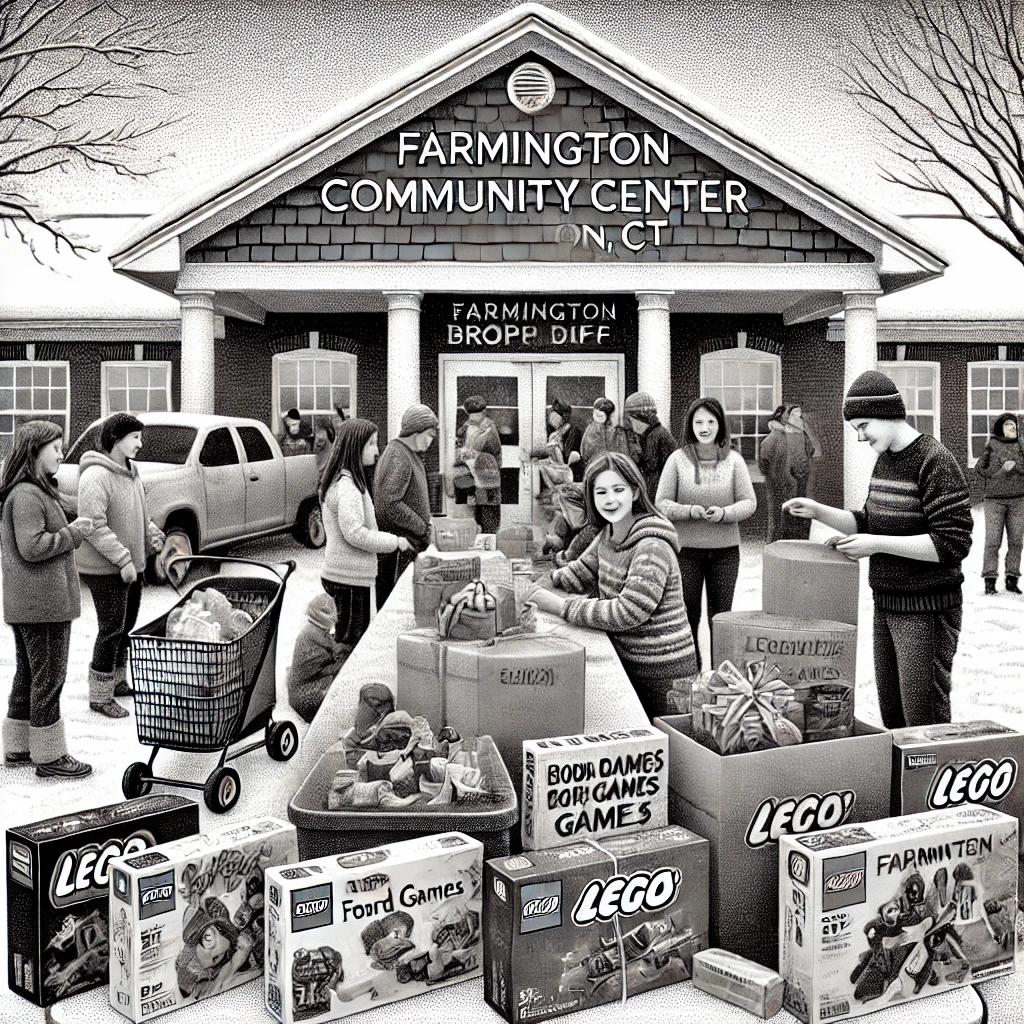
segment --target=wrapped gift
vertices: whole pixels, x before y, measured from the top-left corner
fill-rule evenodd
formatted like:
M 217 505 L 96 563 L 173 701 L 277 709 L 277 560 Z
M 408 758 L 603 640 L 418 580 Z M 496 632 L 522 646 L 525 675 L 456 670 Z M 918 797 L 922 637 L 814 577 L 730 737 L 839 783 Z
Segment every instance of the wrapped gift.
M 479 580 L 475 580 L 450 595 L 437 611 L 437 629 L 439 638 L 447 640 L 467 640 L 490 639 L 517 626 L 515 593 L 510 587 L 489 587 Z
M 437 549 L 444 552 L 465 551 L 472 549 L 480 527 L 473 518 L 458 518 L 434 517 L 431 526 L 431 539 Z

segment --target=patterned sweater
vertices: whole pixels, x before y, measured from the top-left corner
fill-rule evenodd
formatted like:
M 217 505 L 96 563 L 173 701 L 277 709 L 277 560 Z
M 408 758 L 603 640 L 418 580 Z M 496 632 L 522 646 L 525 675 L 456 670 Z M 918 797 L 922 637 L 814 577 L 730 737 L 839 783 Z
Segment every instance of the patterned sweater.
M 694 644 L 684 607 L 676 551 L 678 543 L 672 526 L 660 516 L 646 515 L 638 518 L 621 545 L 612 540 L 610 526 L 603 529 L 577 560 L 553 573 L 554 585 L 571 593 L 595 595 L 568 599 L 563 606 L 562 617 L 576 625 L 607 631 L 625 670 L 649 717 L 669 713 L 666 696 L 674 681 L 680 681 L 697 672 Z
M 960 566 L 971 546 L 973 524 L 967 485 L 962 471 L 954 456 L 931 435 L 922 434 L 902 451 L 882 453 L 876 460 L 864 509 L 854 512 L 858 532 L 895 536 L 930 535 L 939 557 L 938 564 L 880 553 L 870 557 L 869 581 L 878 610 L 907 613 L 944 610 L 961 605 L 963 577 Z

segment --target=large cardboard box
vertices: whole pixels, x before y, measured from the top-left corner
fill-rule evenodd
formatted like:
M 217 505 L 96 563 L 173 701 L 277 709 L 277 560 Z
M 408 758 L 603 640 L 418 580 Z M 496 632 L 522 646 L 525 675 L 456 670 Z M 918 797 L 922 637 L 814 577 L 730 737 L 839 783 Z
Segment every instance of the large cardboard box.
M 621 999 L 624 987 L 627 996 L 689 979 L 694 954 L 707 946 L 707 897 L 708 843 L 684 828 L 669 827 L 609 838 L 597 846 L 579 843 L 557 849 L 525 851 L 522 855 L 486 861 L 484 876 L 484 989 L 486 1001 L 511 1024 L 548 1019 Z
M 891 781 L 885 767 L 890 757 L 890 734 L 858 722 L 853 737 L 721 757 L 691 738 L 690 716 L 670 716 L 654 721 L 669 737 L 669 819 L 708 838 L 711 850 L 710 943 L 774 968 L 777 964 L 776 898 L 778 890 L 777 856 L 779 835 L 808 832 L 841 824 L 876 819 L 888 813 Z
M 898 815 L 945 809 L 969 803 L 983 804 L 1013 815 L 1024 828 L 1024 781 L 1021 777 L 1021 768 L 1024 764 L 1024 734 L 991 721 L 984 720 L 893 730 L 892 768 L 893 772 L 891 814 Z M 1024 831 L 1018 831 L 1022 846 L 1019 855 L 1019 889 L 1024 892 Z
M 482 962 L 481 909 L 482 845 L 475 840 L 455 831 L 268 871 L 266 1007 L 283 1024 L 301 1021 L 319 1024 L 479 976 Z
M 264 874 L 268 868 L 297 860 L 296 832 L 292 824 L 272 818 L 259 818 L 228 825 L 209 833 L 155 847 L 144 853 L 120 858 L 112 863 L 110 893 L 111 944 L 109 1002 L 114 1009 L 139 1024 L 235 987 L 262 975 L 264 960 Z
M 525 849 L 543 849 L 577 842 L 585 838 L 601 838 L 668 825 L 668 739 L 662 732 L 649 726 L 601 733 L 524 741 L 523 746 L 523 781 L 522 844 Z
M 783 540 L 768 545 L 764 548 L 762 579 L 762 605 L 766 612 L 798 618 L 838 621 L 858 625 L 860 571 L 858 562 L 819 542 L 807 540 Z
M 1011 974 L 1015 963 L 1015 920 L 1017 909 L 1017 819 L 982 806 L 969 805 L 953 809 L 846 826 L 805 836 L 784 836 L 780 848 L 779 918 L 781 972 L 785 981 L 784 1006 L 806 1024 L 831 1024 L 969 984 Z M 907 1012 L 905 1019 L 930 1020 L 926 1007 Z
M 158 795 L 53 817 L 7 830 L 7 935 L 8 983 L 11 990 L 44 1008 L 64 998 L 107 983 L 109 954 L 108 881 L 110 862 L 123 854 L 140 853 L 161 843 L 198 833 L 200 813 L 196 802 L 179 796 Z

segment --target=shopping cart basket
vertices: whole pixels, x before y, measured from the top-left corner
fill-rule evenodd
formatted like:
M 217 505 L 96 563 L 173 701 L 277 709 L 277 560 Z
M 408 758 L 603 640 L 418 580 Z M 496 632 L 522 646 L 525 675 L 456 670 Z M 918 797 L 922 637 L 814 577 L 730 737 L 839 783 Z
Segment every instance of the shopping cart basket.
M 234 563 L 255 566 L 270 576 L 214 575 L 203 579 L 184 593 L 172 582 L 180 600 L 162 616 L 130 633 L 129 648 L 139 742 L 153 747 L 148 763 L 134 762 L 123 772 L 122 789 L 127 799 L 147 794 L 154 783 L 203 791 L 206 807 L 219 814 L 232 809 L 242 789 L 238 772 L 226 763 L 264 745 L 273 760 L 288 761 L 298 749 L 298 732 L 292 721 L 272 721 L 276 689 L 276 638 L 286 581 L 296 567 L 294 560 L 276 565 L 243 558 L 203 556 L 177 556 L 167 565 L 180 562 Z M 236 607 L 245 610 L 253 619 L 252 625 L 236 639 L 226 642 L 167 637 L 167 621 L 171 611 L 187 602 L 196 590 L 216 587 Z M 204 784 L 154 775 L 154 763 L 160 748 L 193 752 L 221 751 L 219 762 Z M 231 745 L 262 729 L 263 738 L 229 752 Z

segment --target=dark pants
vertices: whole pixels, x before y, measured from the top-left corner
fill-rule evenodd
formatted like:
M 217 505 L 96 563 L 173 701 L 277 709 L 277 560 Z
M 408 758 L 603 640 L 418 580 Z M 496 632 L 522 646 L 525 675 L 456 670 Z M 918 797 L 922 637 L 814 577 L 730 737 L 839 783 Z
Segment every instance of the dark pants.
M 985 498 L 984 503 L 985 529 L 985 542 L 982 573 L 983 578 L 997 579 L 998 575 L 1000 549 L 1005 531 L 1007 539 L 1007 549 L 1005 559 L 1005 576 L 1010 577 L 1020 577 L 1022 545 L 1024 541 L 1024 498 Z
M 137 621 L 143 584 L 142 573 L 132 584 L 126 584 L 118 574 L 108 575 L 83 575 L 91 592 L 96 611 L 98 630 L 90 666 L 93 671 L 100 673 L 109 673 L 126 665 L 129 645 L 128 636 Z
M 380 610 L 396 585 L 398 580 L 415 558 L 416 551 L 397 551 L 378 555 L 378 573 L 375 586 L 376 594 L 376 608 Z
M 874 613 L 874 659 L 876 680 L 882 721 L 887 729 L 948 723 L 951 719 L 950 700 L 952 663 L 957 649 L 963 610 L 959 607 L 940 612 L 896 613 L 881 611 L 876 607 Z
M 701 619 L 702 596 L 706 588 L 709 622 L 710 627 L 716 614 L 731 610 L 734 592 L 738 576 L 740 556 L 739 546 L 723 548 L 682 548 L 678 556 L 684 601 L 696 652 L 698 672 L 703 666 L 698 643 L 698 630 Z
M 325 591 L 334 601 L 337 612 L 337 622 L 335 630 L 335 641 L 354 647 L 365 632 L 370 622 L 370 606 L 371 588 L 344 584 L 322 578 L 322 584 Z
M 71 622 L 12 624 L 15 642 L 15 671 L 9 698 L 8 717 L 17 720 L 28 720 L 31 727 L 40 728 L 52 725 L 60 719 L 60 696 L 65 682 L 70 642 Z
M 501 505 L 486 505 L 476 504 L 474 508 L 474 517 L 480 528 L 481 533 L 496 534 L 500 528 L 501 516 Z

